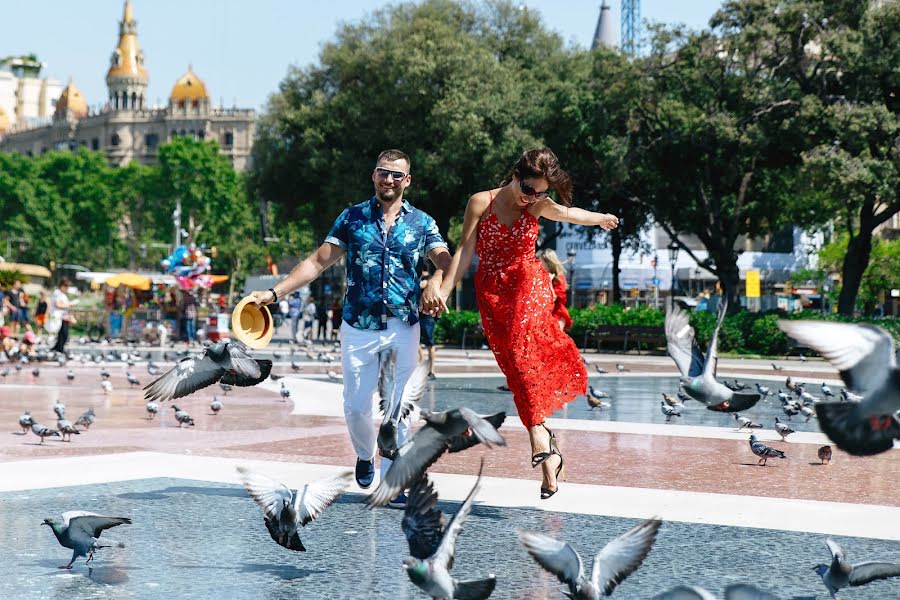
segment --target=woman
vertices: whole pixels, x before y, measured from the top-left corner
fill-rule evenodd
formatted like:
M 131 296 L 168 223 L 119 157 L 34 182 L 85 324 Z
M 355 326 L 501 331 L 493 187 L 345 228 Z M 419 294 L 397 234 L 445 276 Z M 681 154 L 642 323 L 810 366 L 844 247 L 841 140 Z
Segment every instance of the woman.
M 567 284 L 565 279 L 563 263 L 559 259 L 555 251 L 551 249 L 546 249 L 538 252 L 537 255 L 544 267 L 551 276 L 552 286 L 554 291 L 555 297 L 552 313 L 559 323 L 560 326 L 564 331 L 570 329 L 572 325 L 572 320 L 566 307 L 567 301 Z
M 68 279 L 62 278 L 59 282 L 57 289 L 51 295 L 48 309 L 49 319 L 47 325 L 48 332 L 56 328 L 57 338 L 53 350 L 61 354 L 65 354 L 65 345 L 68 339 L 70 323 L 76 322 L 74 318 L 66 310 L 76 303 L 69 300 L 66 294 L 70 284 Z M 50 327 L 50 320 L 54 321 L 58 325 L 55 327 Z
M 470 198 L 465 213 L 461 243 L 444 278 L 433 276 L 423 299 L 424 310 L 431 313 L 446 310 L 446 299 L 467 270 L 477 250 L 479 261 L 475 279 L 477 297 L 485 335 L 513 394 L 519 417 L 528 430 L 532 449 L 532 467 L 542 466 L 543 476 L 540 497 L 545 500 L 556 493 L 564 461 L 556 438 L 544 423 L 545 418 L 578 396 L 586 393 L 587 375 L 583 361 L 573 341 L 560 328 L 552 312 L 555 297 L 548 277 L 535 253 L 540 218 L 611 229 L 618 225 L 617 217 L 571 207 L 571 181 L 550 149 L 529 149 L 520 158 L 499 188 L 477 193 Z M 555 203 L 548 195 L 551 188 L 556 190 L 562 204 Z
M 47 293 L 41 290 L 38 303 L 35 312 L 35 321 L 37 325 L 37 334 L 41 335 L 46 321 L 48 306 Z

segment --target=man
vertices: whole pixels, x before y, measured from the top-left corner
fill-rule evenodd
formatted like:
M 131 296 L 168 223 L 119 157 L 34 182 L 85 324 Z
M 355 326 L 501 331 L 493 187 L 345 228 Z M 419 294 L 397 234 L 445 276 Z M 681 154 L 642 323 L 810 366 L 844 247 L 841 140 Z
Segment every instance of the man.
M 302 299 L 299 291 L 295 291 L 290 295 L 290 299 L 288 300 L 289 308 L 288 316 L 291 322 L 291 342 L 295 343 L 299 341 L 297 336 L 299 329 L 299 323 L 302 313 Z
M 301 335 L 305 339 L 312 341 L 313 337 L 316 314 L 316 305 L 313 297 L 309 296 L 307 299 L 307 303 L 303 310 L 303 330 Z
M 321 273 L 346 254 L 347 283 L 342 312 L 341 349 L 344 384 L 344 411 L 352 444 L 357 454 L 356 481 L 364 490 L 373 484 L 376 435 L 372 400 L 377 384 L 380 352 L 393 349 L 397 351 L 396 375 L 392 403 L 397 402 L 416 364 L 419 335 L 419 306 L 421 293 L 417 268 L 421 256 L 426 255 L 436 266 L 435 276 L 442 276 L 452 259 L 432 217 L 403 201 L 403 193 L 411 182 L 409 156 L 398 150 L 386 150 L 379 155 L 371 176 L 376 194 L 368 200 L 344 210 L 319 249 L 293 269 L 287 277 L 269 290 L 252 293 L 256 302 L 269 304 L 316 279 Z M 408 420 L 398 423 L 398 442 L 402 444 L 409 430 Z M 405 508 L 406 496 L 402 493 L 390 503 L 395 508 Z M 380 469 L 383 476 L 391 461 L 382 457 Z
M 15 279 L 6 297 L 8 302 L 9 320 L 12 327 L 13 337 L 19 334 L 20 325 L 27 323 L 27 317 L 21 282 Z
M 78 302 L 76 301 L 70 301 L 66 294 L 70 284 L 68 279 L 62 278 L 59 282 L 57 288 L 51 295 L 48 310 L 49 317 L 47 329 L 51 330 L 50 321 L 57 323 L 57 325 L 52 327 L 56 332 L 57 338 L 53 350 L 60 354 L 65 354 L 65 345 L 68 339 L 70 323 L 76 322 L 74 318 L 66 310 Z

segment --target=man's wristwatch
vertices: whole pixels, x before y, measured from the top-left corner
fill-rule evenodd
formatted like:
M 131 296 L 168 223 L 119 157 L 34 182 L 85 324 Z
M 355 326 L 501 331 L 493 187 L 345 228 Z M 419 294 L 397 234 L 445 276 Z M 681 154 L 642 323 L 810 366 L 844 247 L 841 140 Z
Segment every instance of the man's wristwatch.
M 278 302 L 278 296 L 274 289 L 274 287 L 267 289 L 271 292 L 273 297 L 272 304 L 274 304 Z

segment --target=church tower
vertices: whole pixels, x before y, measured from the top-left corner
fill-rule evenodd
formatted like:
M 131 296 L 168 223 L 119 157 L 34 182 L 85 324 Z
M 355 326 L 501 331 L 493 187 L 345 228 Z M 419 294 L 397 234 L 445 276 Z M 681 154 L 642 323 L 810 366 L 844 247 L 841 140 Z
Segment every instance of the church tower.
M 145 95 L 149 80 L 144 64 L 143 54 L 139 47 L 137 37 L 137 24 L 133 17 L 131 0 L 125 0 L 123 19 L 120 23 L 118 44 L 111 58 L 111 63 L 106 79 L 109 91 L 109 99 L 111 107 L 115 110 L 132 110 L 143 109 L 145 105 Z
M 602 0 L 600 12 L 591 46 L 592 49 L 602 46 L 613 48 L 617 48 L 617 41 L 612 18 L 610 7 L 607 0 Z

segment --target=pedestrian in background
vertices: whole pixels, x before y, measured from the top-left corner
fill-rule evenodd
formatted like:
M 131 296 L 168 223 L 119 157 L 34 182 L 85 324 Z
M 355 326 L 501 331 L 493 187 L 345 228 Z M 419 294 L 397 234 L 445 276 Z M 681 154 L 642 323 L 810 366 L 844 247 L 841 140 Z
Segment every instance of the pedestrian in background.
M 37 326 L 37 335 L 39 336 L 42 334 L 46 320 L 48 305 L 48 297 L 46 292 L 41 290 L 35 312 L 35 322 Z

